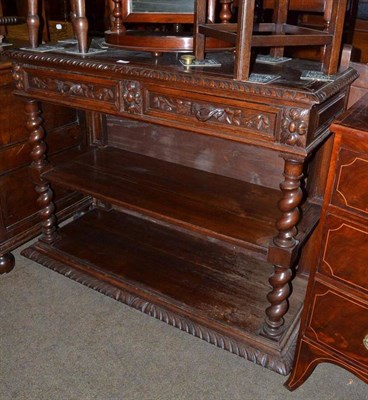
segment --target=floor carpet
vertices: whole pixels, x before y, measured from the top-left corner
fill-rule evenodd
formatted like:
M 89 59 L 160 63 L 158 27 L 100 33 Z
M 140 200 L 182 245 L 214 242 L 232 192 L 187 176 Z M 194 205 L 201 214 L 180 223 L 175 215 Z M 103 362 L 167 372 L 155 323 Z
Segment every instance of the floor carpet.
M 218 348 L 130 308 L 22 257 L 18 250 L 14 252 L 16 259 L 16 267 L 11 273 L 0 276 L 0 400 L 22 399 L 27 400 L 180 400 L 245 400 L 249 399 L 286 400 L 291 399 L 304 400 L 359 400 L 368 399 L 368 386 L 351 374 L 335 365 L 327 364 L 319 365 L 304 385 L 290 394 L 283 386 L 286 378 Z

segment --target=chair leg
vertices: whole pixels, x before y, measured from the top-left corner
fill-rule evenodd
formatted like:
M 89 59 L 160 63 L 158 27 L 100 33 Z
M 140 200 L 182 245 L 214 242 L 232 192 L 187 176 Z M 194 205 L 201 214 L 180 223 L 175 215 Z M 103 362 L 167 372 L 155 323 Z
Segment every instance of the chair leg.
M 28 0 L 28 11 L 27 22 L 29 33 L 29 38 L 30 44 L 32 48 L 37 48 L 38 46 L 38 36 L 39 32 L 40 20 L 38 14 L 38 1 L 36 0 Z
M 273 21 L 276 25 L 274 34 L 282 34 L 282 25 L 286 23 L 287 22 L 287 18 L 289 5 L 289 0 L 276 0 L 274 9 L 273 14 Z M 272 47 L 270 53 L 272 57 L 282 57 L 284 54 L 284 47 L 274 47 L 273 49 Z
M 85 14 L 85 0 L 71 0 L 72 18 L 72 25 L 74 30 L 75 36 L 78 42 L 78 47 L 80 53 L 84 54 L 88 52 L 88 21 Z
M 236 80 L 246 81 L 249 77 L 251 64 L 251 48 L 254 14 L 255 0 L 243 0 L 239 2 L 238 19 L 238 33 L 236 45 L 235 65 L 234 76 Z
M 194 52 L 196 60 L 203 60 L 205 56 L 205 35 L 199 32 L 199 25 L 206 23 L 206 0 L 196 0 L 196 6 L 194 26 Z
M 328 45 L 324 46 L 322 58 L 323 72 L 328 75 L 335 74 L 338 69 L 339 60 L 340 56 L 340 48 L 344 26 L 345 13 L 347 6 L 347 0 L 343 0 L 335 1 L 329 0 L 325 13 L 324 17 L 326 29 L 333 37 L 332 43 Z

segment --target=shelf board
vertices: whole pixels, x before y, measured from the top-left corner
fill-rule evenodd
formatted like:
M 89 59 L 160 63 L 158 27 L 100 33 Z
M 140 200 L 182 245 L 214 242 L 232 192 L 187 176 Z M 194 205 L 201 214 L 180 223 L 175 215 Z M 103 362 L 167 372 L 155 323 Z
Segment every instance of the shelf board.
M 264 318 L 264 311 L 268 304 L 266 296 L 269 291 L 268 278 L 272 272 L 272 265 L 250 257 L 242 248 L 224 245 L 222 241 L 207 238 L 176 229 L 148 218 L 112 210 L 107 212 L 95 209 L 61 228 L 58 233 L 58 239 L 51 245 L 39 242 L 22 252 L 28 257 L 71 278 L 76 280 L 194 335 L 283 374 L 287 374 L 291 367 L 294 340 L 297 332 L 297 324 L 304 297 L 306 283 L 304 279 L 296 277 L 293 282 L 293 291 L 290 301 L 290 310 L 286 316 L 286 329 L 283 337 L 278 341 L 269 340 L 259 334 Z
M 280 216 L 277 203 L 281 197 L 281 191 L 180 165 L 111 147 L 102 149 L 94 149 L 66 164 L 56 167 L 44 175 L 51 182 L 83 193 L 120 208 L 133 210 L 178 226 L 243 247 L 266 260 L 268 249 L 277 233 L 275 222 Z M 303 219 L 299 227 L 298 239 L 301 244 L 318 222 L 320 206 L 311 204 L 306 204 L 303 210 Z
M 275 222 L 279 216 L 277 202 L 281 196 L 280 191 L 221 176 L 114 148 L 95 149 L 67 164 L 55 168 L 46 174 L 46 178 L 52 182 L 86 194 L 119 207 L 142 212 L 151 217 L 160 219 L 197 232 L 233 243 L 266 255 L 268 247 L 276 233 Z

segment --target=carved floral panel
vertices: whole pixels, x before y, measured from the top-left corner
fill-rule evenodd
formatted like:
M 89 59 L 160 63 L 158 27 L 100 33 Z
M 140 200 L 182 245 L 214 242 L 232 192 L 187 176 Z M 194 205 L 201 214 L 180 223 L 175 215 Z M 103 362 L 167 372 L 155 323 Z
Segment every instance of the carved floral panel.
M 131 114 L 142 114 L 143 110 L 142 92 L 140 83 L 135 81 L 122 81 L 121 84 L 121 95 L 122 99 L 121 106 L 121 111 L 125 111 Z
M 273 136 L 276 118 L 276 114 L 265 112 L 259 110 L 217 105 L 198 101 L 192 101 L 188 99 L 182 99 L 175 97 L 152 93 L 150 95 L 150 108 L 154 110 L 159 110 L 165 112 L 194 118 L 200 122 L 212 124 L 219 124 L 226 125 L 230 127 L 236 127 L 249 129 L 265 135 Z
M 30 88 L 43 90 L 61 95 L 64 97 L 76 97 L 104 101 L 102 102 L 115 103 L 116 101 L 116 85 L 108 87 L 105 85 L 94 83 L 84 83 L 81 81 L 77 82 L 67 79 L 61 79 L 44 76 L 33 76 L 29 73 L 28 78 L 28 84 Z
M 308 129 L 309 111 L 305 109 L 293 108 L 286 108 L 283 113 L 282 122 L 281 143 L 286 144 L 291 146 L 302 147 L 306 147 Z

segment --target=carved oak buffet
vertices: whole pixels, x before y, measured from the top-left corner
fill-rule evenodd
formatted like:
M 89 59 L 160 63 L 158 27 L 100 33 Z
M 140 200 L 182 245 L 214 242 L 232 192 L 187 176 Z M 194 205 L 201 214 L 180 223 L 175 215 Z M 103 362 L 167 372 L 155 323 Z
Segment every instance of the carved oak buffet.
M 36 52 L 16 50 L 9 52 L 14 64 L 15 93 L 24 98 L 34 162 L 33 167 L 41 212 L 43 235 L 39 241 L 24 252 L 26 256 L 131 306 L 225 349 L 283 374 L 290 371 L 308 272 L 303 266 L 303 248 L 318 221 L 330 149 L 329 124 L 345 107 L 348 86 L 356 77 L 355 70 L 349 69 L 341 73 L 331 82 L 307 82 L 300 80 L 301 68 L 318 69 L 321 64 L 294 60 L 281 66 L 257 65 L 256 72 L 277 74 L 281 78 L 268 85 L 232 80 L 233 58 L 231 54 L 216 54 L 222 67 L 211 69 L 187 69 L 180 64 L 176 55 L 169 53 L 160 58 L 153 58 L 144 54 L 110 49 L 106 53 L 87 57 L 57 53 L 40 54 Z M 97 145 L 78 159 L 53 168 L 47 163 L 42 124 L 36 99 L 100 113 L 94 124 Z M 95 200 L 93 210 L 60 229 L 56 229 L 50 182 L 92 196 Z

